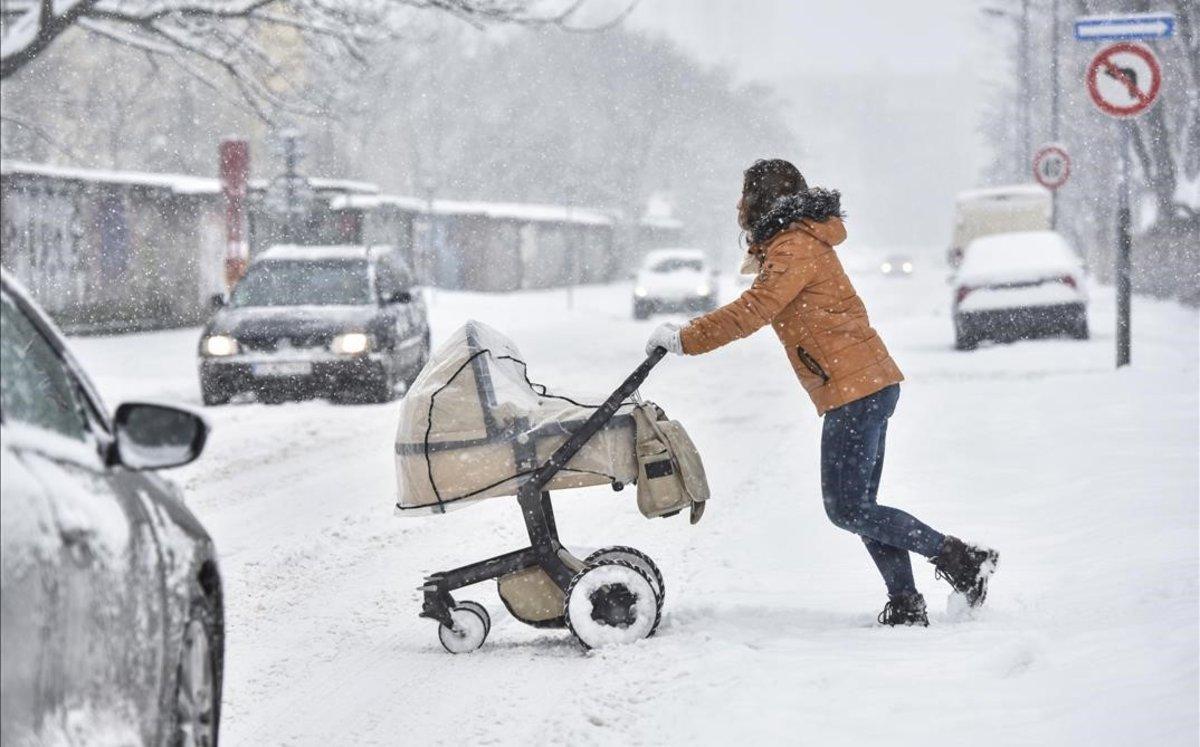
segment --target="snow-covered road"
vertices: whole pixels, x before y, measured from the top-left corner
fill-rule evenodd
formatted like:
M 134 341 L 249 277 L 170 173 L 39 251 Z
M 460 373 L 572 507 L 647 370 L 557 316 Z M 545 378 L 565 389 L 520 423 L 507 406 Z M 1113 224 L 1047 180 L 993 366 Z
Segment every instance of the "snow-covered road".
M 227 591 L 228 645 L 223 734 L 228 745 L 565 744 L 956 744 L 1196 744 L 1198 729 L 1199 324 L 1196 310 L 1141 298 L 1134 305 L 1134 367 L 1114 372 L 1111 289 L 1095 289 L 1091 342 L 1039 341 L 955 353 L 941 268 L 927 267 L 911 279 L 888 279 L 868 270 L 854 275 L 873 319 L 908 378 L 891 428 L 881 501 L 907 508 L 939 529 L 996 546 L 1003 556 L 986 608 L 969 620 L 945 612 L 946 588 L 923 562 L 916 569 L 933 614 L 929 629 L 881 629 L 872 623 L 886 596 L 859 539 L 833 528 L 824 517 L 817 473 L 820 424 L 769 331 L 700 359 L 667 359 L 642 390 L 688 426 L 706 461 L 714 496 L 702 524 L 641 518 L 630 491 L 586 490 L 557 498 L 560 534 L 572 548 L 629 543 L 653 555 L 664 571 L 669 592 L 662 626 L 655 638 L 622 649 L 583 654 L 565 632 L 532 630 L 508 617 L 489 583 L 463 593 L 489 607 L 495 624 L 484 648 L 466 657 L 444 654 L 432 622 L 417 618 L 422 575 L 519 547 L 525 538 L 515 502 L 503 498 L 440 517 L 394 518 L 391 446 L 398 405 L 248 404 L 208 409 L 214 431 L 204 458 L 175 474 L 217 542 Z M 572 311 L 562 290 L 499 296 L 437 292 L 431 303 L 435 342 L 472 316 L 501 329 L 522 348 L 534 378 L 564 390 L 605 393 L 636 365 L 652 322 L 632 322 L 627 285 L 578 289 Z M 194 355 L 197 329 L 72 341 L 111 404 L 136 395 L 199 402 Z

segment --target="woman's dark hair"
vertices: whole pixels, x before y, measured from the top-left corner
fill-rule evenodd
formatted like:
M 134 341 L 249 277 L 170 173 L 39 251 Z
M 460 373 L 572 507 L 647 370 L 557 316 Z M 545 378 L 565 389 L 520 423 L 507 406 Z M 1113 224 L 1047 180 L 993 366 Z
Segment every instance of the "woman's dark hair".
M 807 182 L 799 170 L 790 162 L 780 159 L 761 159 L 754 162 L 744 173 L 744 180 L 742 197 L 747 224 L 750 228 L 758 224 L 780 198 L 808 191 Z

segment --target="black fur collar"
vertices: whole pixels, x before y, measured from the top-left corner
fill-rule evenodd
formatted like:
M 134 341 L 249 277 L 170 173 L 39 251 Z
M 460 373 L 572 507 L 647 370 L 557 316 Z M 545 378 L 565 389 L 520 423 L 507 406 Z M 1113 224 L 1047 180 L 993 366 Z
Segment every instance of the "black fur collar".
M 750 232 L 752 243 L 759 244 L 769 240 L 793 223 L 803 220 L 823 222 L 833 217 L 844 217 L 840 204 L 840 193 L 836 190 L 830 190 L 814 187 L 804 192 L 783 197 L 776 201 L 774 205 L 752 228 Z

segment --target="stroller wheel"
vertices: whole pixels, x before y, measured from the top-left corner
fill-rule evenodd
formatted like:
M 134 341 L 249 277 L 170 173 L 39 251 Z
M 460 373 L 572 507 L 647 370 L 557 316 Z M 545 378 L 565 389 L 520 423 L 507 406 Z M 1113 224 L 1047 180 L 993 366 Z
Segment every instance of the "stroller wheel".
M 469 600 L 465 600 L 457 602 L 457 607 L 467 608 L 477 613 L 485 621 L 485 636 L 490 634 L 490 629 L 491 623 L 490 616 L 485 607 L 481 604 L 477 602 Z
M 574 576 L 566 592 L 565 616 L 568 627 L 586 649 L 629 643 L 652 635 L 658 626 L 661 611 L 653 583 L 648 574 L 640 568 L 624 560 L 604 559 L 586 567 Z
M 450 611 L 454 626 L 439 625 L 438 633 L 441 644 L 450 653 L 468 653 L 479 648 L 486 638 L 490 627 L 486 611 L 459 604 Z
M 590 554 L 584 561 L 586 565 L 591 565 L 601 560 L 623 560 L 644 571 L 654 586 L 659 608 L 661 609 L 665 598 L 665 582 L 661 572 L 653 560 L 644 553 L 634 548 L 626 546 L 609 546 L 597 550 Z

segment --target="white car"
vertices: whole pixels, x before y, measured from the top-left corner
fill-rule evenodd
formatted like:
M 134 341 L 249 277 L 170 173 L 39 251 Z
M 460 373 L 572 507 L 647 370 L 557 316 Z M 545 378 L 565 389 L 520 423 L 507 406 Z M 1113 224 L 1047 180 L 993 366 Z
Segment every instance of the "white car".
M 683 311 L 692 312 L 713 310 L 717 304 L 717 293 L 714 271 L 709 265 L 704 252 L 694 249 L 662 249 L 648 252 L 638 272 L 634 289 L 633 314 L 635 319 L 646 319 L 654 312 Z
M 1062 235 L 1053 231 L 1025 231 L 990 235 L 973 240 L 965 250 L 963 260 L 953 279 L 954 290 L 953 313 L 957 349 L 970 351 L 985 339 L 1008 341 L 1063 333 L 1077 339 L 1088 339 L 1086 274 L 1080 258 Z

